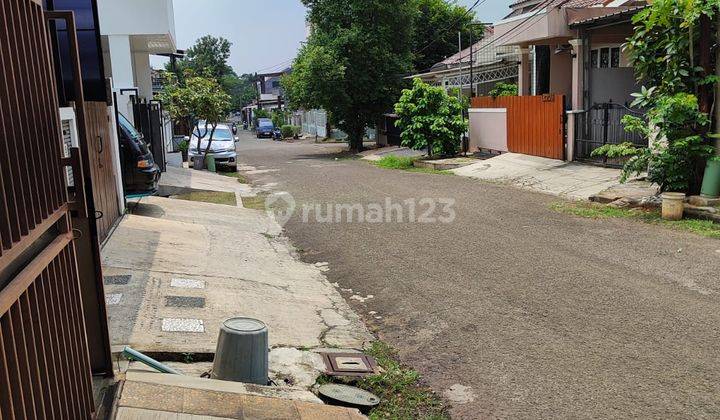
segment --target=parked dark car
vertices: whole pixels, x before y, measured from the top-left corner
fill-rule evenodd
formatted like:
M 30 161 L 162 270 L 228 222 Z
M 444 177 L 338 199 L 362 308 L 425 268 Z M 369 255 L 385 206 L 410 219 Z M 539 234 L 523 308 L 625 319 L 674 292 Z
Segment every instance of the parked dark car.
M 135 128 L 122 114 L 118 114 L 119 137 L 120 149 L 120 156 L 124 191 L 126 196 L 147 195 L 152 195 L 157 193 L 158 189 L 158 184 L 161 172 L 159 167 L 155 162 L 152 154 L 142 135 Z
M 260 118 L 257 122 L 257 128 L 256 135 L 257 133 L 257 138 L 261 138 L 266 137 L 271 138 L 273 137 L 274 125 L 271 119 L 265 118 Z

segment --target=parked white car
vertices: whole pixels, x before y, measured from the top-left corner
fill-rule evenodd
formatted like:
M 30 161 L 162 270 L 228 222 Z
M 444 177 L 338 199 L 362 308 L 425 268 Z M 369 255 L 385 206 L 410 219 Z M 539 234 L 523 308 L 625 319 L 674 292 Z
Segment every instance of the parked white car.
M 230 127 L 225 124 L 218 124 L 213 135 L 209 155 L 212 155 L 215 159 L 216 166 L 221 167 L 219 166 L 235 169 L 237 168 L 237 154 L 235 148 L 236 139 Z M 189 141 L 188 155 L 190 165 L 193 165 L 195 158 L 203 155 L 208 145 L 211 129 L 209 128 L 206 134 L 202 124 L 200 130 L 195 129 Z

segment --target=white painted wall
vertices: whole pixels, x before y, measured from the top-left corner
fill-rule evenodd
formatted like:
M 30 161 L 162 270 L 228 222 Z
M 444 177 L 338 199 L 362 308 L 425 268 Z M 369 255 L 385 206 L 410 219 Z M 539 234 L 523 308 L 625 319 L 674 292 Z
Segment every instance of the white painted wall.
M 110 72 L 113 83 L 113 87 L 117 89 L 122 88 L 131 88 L 135 86 L 133 63 L 133 55 L 131 51 L 130 39 L 128 35 L 111 35 L 107 37 L 110 62 L 105 64 L 110 66 Z
M 139 96 L 149 100 L 153 100 L 151 70 L 149 58 L 149 54 L 145 52 L 135 52 L 133 55 L 134 70 L 135 78 L 135 86 L 137 86 L 139 90 Z
M 474 152 L 479 148 L 481 148 L 504 152 L 508 152 L 507 139 L 507 110 L 504 108 L 471 108 L 469 111 L 469 150 Z
M 176 44 L 173 4 L 172 0 L 97 0 L 101 35 L 169 35 Z

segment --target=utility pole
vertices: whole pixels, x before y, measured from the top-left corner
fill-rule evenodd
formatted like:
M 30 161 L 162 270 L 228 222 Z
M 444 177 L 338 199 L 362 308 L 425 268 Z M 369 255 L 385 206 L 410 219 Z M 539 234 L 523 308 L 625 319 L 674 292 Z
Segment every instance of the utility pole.
M 458 33 L 458 49 L 459 73 L 459 80 L 458 99 L 462 105 L 462 95 L 463 97 L 462 89 L 463 85 L 462 76 L 462 33 L 460 30 Z M 464 155 L 467 156 L 467 150 L 468 138 L 466 134 L 463 134 L 462 140 L 462 147 Z M 463 124 L 465 123 L 465 110 L 463 109 L 460 111 Z M 472 90 L 472 83 L 471 88 Z
M 471 23 L 470 28 L 470 97 L 473 98 L 475 97 L 475 93 L 473 77 L 473 59 L 474 61 L 473 50 L 474 43 L 473 34 L 473 28 Z
M 462 102 L 462 32 L 458 30 L 458 62 L 459 64 L 458 69 L 460 69 L 460 75 L 458 80 L 460 80 L 460 89 L 458 89 L 458 100 Z
M 720 83 L 715 83 L 715 95 L 714 116 L 715 124 L 714 128 L 715 132 L 720 133 Z M 720 48 L 717 48 L 715 55 L 715 69 L 716 75 L 720 77 Z M 716 29 L 716 41 L 717 45 L 720 45 L 720 13 L 717 14 Z M 715 151 L 717 155 L 720 155 L 720 139 L 715 139 Z

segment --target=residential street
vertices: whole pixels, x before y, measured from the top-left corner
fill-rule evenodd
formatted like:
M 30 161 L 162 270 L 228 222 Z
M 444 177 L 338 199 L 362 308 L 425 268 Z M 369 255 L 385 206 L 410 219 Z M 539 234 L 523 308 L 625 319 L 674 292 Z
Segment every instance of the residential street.
M 416 368 L 433 388 L 451 400 L 453 418 L 717 418 L 720 414 L 720 361 L 716 347 L 720 336 L 720 278 L 720 241 L 627 220 L 592 220 L 561 214 L 549 208 L 555 197 L 462 177 L 379 169 L 366 162 L 336 157 L 345 145 L 318 145 L 308 142 L 289 143 L 258 140 L 243 132 L 237 149 L 239 162 L 255 168 L 242 168 L 253 184 L 291 193 L 300 209 L 304 204 L 384 204 L 389 197 L 395 202 L 411 199 L 454 199 L 457 217 L 453 223 L 319 223 L 311 218 L 307 224 L 298 210 L 284 228 L 306 263 L 329 262 L 328 280 L 338 283 L 349 303 L 383 339 L 400 351 L 402 361 Z

